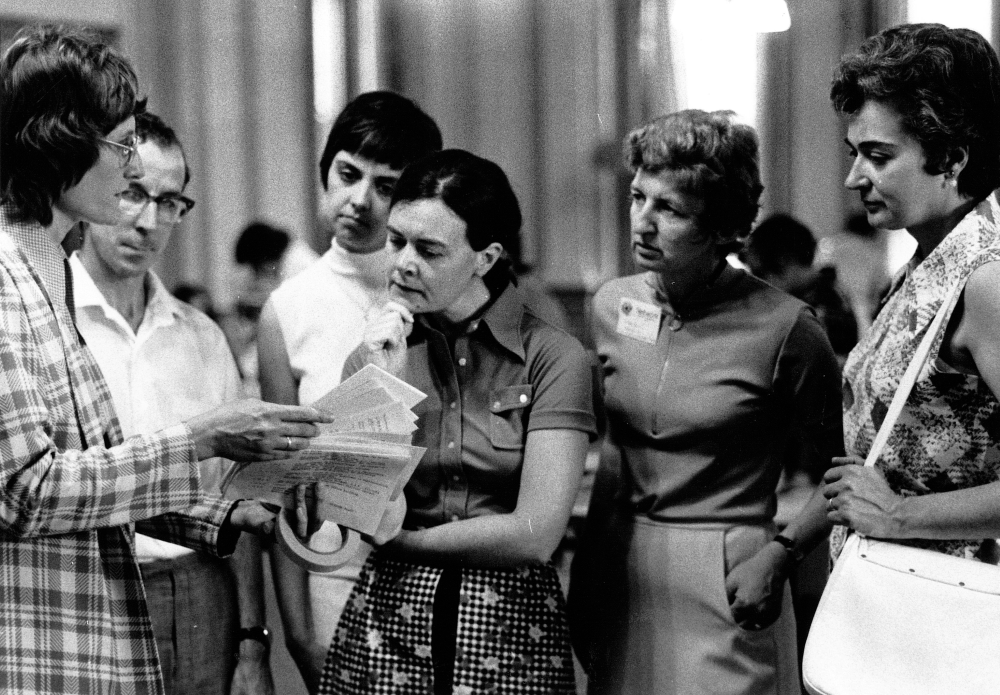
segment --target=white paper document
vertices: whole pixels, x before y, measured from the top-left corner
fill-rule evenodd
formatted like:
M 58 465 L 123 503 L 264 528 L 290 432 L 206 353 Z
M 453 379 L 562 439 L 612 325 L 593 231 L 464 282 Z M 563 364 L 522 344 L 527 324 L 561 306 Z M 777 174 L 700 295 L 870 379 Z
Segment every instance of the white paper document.
M 320 425 L 321 434 L 311 441 L 310 447 L 284 460 L 234 465 L 223 482 L 224 495 L 229 499 L 258 499 L 285 506 L 294 504 L 290 491 L 299 484 L 319 483 L 317 516 L 366 534 L 374 534 L 390 500 L 397 499 L 426 449 L 410 445 L 417 418 L 410 409 L 427 395 L 376 366 L 368 365 L 316 402 L 314 406 L 335 418 L 333 422 Z

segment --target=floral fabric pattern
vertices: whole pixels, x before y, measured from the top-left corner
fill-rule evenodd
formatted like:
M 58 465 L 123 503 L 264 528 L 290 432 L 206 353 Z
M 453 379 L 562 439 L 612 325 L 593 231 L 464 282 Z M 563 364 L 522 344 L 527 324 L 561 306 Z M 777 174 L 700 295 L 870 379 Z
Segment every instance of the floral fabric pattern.
M 866 457 L 903 375 L 932 320 L 953 288 L 965 285 L 970 275 L 983 264 L 1000 260 L 1000 208 L 993 193 L 965 218 L 910 274 L 886 304 L 867 335 L 851 353 L 844 368 L 844 428 L 846 453 Z M 937 358 L 953 306 L 948 308 L 944 323 L 932 347 L 931 353 L 876 464 L 894 491 L 905 496 L 944 492 L 986 484 L 1000 479 L 1000 403 L 980 377 L 957 372 Z M 958 541 L 918 541 L 914 544 L 962 557 L 976 557 L 983 548 L 983 538 Z M 834 556 L 838 555 L 847 531 L 837 526 L 831 544 Z
M 454 674 L 453 695 L 511 694 L 566 695 L 576 693 L 564 598 L 555 570 L 550 564 L 504 570 L 463 568 L 459 599 L 458 636 Z M 325 665 L 319 692 L 350 695 L 373 692 L 380 695 L 433 694 L 433 666 L 431 648 L 432 608 L 441 569 L 378 558 L 378 552 L 369 557 L 338 626 Z

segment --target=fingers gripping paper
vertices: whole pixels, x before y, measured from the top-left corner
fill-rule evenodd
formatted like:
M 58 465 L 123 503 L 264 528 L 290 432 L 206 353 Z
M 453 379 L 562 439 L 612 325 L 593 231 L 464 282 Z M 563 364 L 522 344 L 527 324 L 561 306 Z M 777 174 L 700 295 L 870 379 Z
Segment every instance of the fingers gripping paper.
M 252 498 L 271 502 L 289 508 L 294 507 L 294 496 L 288 493 L 300 484 L 317 483 L 315 507 L 317 517 L 370 535 L 375 533 L 390 501 L 396 500 L 426 450 L 410 445 L 417 418 L 411 409 L 427 395 L 374 365 L 368 365 L 312 405 L 334 418 L 333 422 L 320 425 L 321 434 L 312 441 L 309 448 L 295 453 L 286 460 L 234 465 L 223 482 L 224 495 L 230 499 Z

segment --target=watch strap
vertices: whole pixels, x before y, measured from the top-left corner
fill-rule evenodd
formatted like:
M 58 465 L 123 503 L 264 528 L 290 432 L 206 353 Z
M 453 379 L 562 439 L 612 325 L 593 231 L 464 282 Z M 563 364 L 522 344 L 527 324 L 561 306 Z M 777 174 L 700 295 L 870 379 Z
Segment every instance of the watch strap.
M 269 651 L 271 646 L 271 633 L 265 626 L 259 625 L 257 626 L 241 627 L 238 634 L 238 641 L 251 640 L 257 641 L 261 644 Z
M 772 539 L 781 545 L 789 555 L 795 564 L 798 564 L 803 559 L 805 554 L 798 546 L 796 542 L 784 535 L 779 533 Z

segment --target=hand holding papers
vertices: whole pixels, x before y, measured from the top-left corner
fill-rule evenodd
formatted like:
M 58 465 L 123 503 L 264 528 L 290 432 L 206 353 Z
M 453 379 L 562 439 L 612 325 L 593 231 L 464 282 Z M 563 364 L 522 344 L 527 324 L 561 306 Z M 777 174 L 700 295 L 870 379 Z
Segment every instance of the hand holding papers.
M 297 452 L 284 461 L 234 465 L 223 483 L 224 495 L 230 499 L 250 498 L 273 502 L 288 508 L 295 507 L 291 491 L 299 484 L 317 483 L 316 517 L 370 535 L 375 533 L 390 501 L 398 498 L 425 450 L 410 445 L 417 418 L 410 409 L 426 397 L 423 393 L 374 365 L 367 365 L 312 405 L 334 418 L 333 422 L 320 425 L 321 434 L 313 440 L 308 449 Z M 285 514 L 280 514 L 278 530 L 284 523 Z

